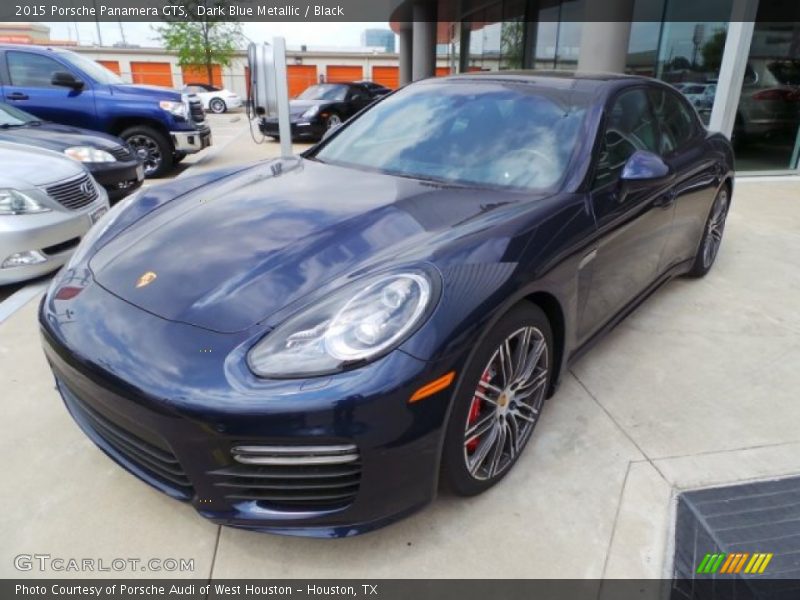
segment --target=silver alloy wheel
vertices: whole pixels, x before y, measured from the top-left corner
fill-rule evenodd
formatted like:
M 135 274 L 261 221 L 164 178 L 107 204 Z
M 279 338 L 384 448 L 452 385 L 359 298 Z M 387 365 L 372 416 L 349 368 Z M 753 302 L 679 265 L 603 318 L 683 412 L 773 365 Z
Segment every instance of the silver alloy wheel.
M 509 335 L 491 357 L 475 390 L 465 426 L 463 443 L 465 464 L 471 476 L 479 480 L 487 480 L 496 477 L 507 469 L 525 446 L 538 419 L 545 397 L 549 371 L 547 342 L 542 332 L 537 327 L 525 326 Z
M 226 108 L 224 101 L 218 98 L 215 98 L 210 101 L 209 106 L 210 109 L 213 113 L 218 114 L 224 113 Z
M 728 208 L 728 192 L 723 188 L 718 194 L 713 206 L 711 214 L 708 221 L 706 234 L 703 243 L 703 267 L 707 269 L 711 266 L 717 255 L 722 240 Z
M 148 176 L 155 172 L 161 165 L 163 158 L 158 143 L 151 137 L 141 134 L 136 134 L 126 139 L 138 158 L 142 161 L 145 175 Z
M 339 126 L 342 122 L 341 118 L 337 114 L 333 113 L 334 114 L 330 114 L 327 120 L 327 129 L 329 130 Z

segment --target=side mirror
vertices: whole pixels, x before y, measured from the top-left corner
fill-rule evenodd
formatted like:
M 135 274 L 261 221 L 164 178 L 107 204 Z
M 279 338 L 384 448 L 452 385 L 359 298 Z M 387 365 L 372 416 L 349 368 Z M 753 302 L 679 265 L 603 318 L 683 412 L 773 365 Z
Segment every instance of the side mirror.
M 84 86 L 84 82 L 81 80 L 76 78 L 72 73 L 64 71 L 57 71 L 53 73 L 51 80 L 51 84 L 55 86 L 66 87 L 76 90 L 81 90 Z
M 620 179 L 621 187 L 621 198 L 630 193 L 650 187 L 668 183 L 675 176 L 668 165 L 657 155 L 649 151 L 639 150 L 628 158 L 623 168 Z

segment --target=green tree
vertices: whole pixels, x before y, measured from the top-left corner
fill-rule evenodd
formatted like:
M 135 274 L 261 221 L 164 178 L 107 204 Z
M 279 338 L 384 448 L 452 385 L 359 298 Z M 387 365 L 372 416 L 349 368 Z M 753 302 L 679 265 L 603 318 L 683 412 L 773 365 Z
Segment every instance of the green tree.
M 715 31 L 709 40 L 701 47 L 701 52 L 704 68 L 709 71 L 718 71 L 721 65 L 726 38 L 726 30 L 721 28 Z
M 240 23 L 228 20 L 210 9 L 221 8 L 226 12 L 227 4 L 222 0 L 174 0 L 172 4 L 183 7 L 186 16 L 167 21 L 163 24 L 154 27 L 166 49 L 176 53 L 180 66 L 197 65 L 205 66 L 208 84 L 213 84 L 213 65 L 218 64 L 224 67 L 229 66 L 236 52 L 242 45 L 244 38 Z

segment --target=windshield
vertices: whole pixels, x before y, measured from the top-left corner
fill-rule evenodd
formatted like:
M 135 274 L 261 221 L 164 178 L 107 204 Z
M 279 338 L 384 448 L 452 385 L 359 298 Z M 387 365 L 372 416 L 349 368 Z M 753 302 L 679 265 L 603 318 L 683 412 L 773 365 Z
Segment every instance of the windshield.
M 561 180 L 577 145 L 578 134 L 586 112 L 586 97 L 576 92 L 536 87 L 525 84 L 469 81 L 419 84 L 401 90 L 367 111 L 332 138 L 312 156 L 323 161 L 350 166 L 370 168 L 397 175 L 455 183 L 534 189 L 552 188 Z
M 36 123 L 40 122 L 36 117 L 12 106 L 0 103 L 0 127 L 5 128 L 23 126 L 30 123 Z
M 78 68 L 96 82 L 102 84 L 123 84 L 124 82 L 120 77 L 108 69 L 93 60 L 82 55 L 71 52 L 64 52 L 59 55 Z
M 345 99 L 348 87 L 343 85 L 327 84 L 319 84 L 308 88 L 298 96 L 298 99 L 309 100 L 325 100 L 342 101 Z

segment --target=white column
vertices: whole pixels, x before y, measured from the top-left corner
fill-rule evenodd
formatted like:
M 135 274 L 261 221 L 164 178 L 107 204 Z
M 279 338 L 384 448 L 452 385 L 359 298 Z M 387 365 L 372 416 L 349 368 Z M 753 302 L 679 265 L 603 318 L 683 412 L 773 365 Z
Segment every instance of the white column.
M 601 2 L 595 1 L 588 1 L 585 6 L 578 62 L 578 71 L 587 72 L 624 72 L 626 64 L 634 5 L 634 0 L 606 0 Z M 603 21 L 599 19 L 611 19 L 611 21 Z
M 412 60 L 412 27 L 410 23 L 401 23 L 398 35 L 399 73 L 399 83 L 401 86 L 410 83 L 412 78 L 411 68 Z
M 731 20 L 728 25 L 726 39 L 716 92 L 708 129 L 720 132 L 730 138 L 733 130 L 751 43 L 753 36 L 758 0 L 734 0 L 731 13 Z
M 435 11 L 429 4 L 415 4 L 412 9 L 413 18 L 412 63 L 412 81 L 434 76 L 435 72 L 436 32 L 437 27 Z
M 621 73 L 625 71 L 631 26 L 631 22 L 628 20 L 611 22 L 595 21 L 586 21 L 582 24 L 581 43 L 578 61 L 578 72 L 608 72 Z

